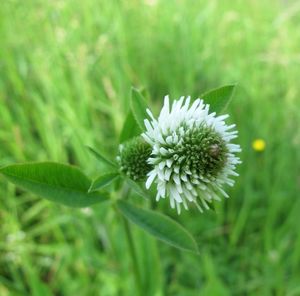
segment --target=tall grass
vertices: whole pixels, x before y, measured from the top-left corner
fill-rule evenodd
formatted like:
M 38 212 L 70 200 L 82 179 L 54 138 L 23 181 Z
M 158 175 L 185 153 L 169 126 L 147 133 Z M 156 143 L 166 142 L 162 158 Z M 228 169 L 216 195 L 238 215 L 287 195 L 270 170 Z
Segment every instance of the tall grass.
M 201 256 L 184 254 L 154 240 L 136 229 L 134 234 L 142 270 L 145 295 L 264 295 L 300 295 L 299 177 L 300 157 L 299 75 L 300 5 L 298 1 L 187 1 L 156 0 L 105 1 L 85 0 L 45 1 L 31 0 L 26 1 L 8 0 L 0 5 L 0 164 L 40 160 L 66 161 L 83 167 L 93 177 L 103 169 L 88 154 L 85 145 L 89 144 L 113 156 L 117 148 L 116 143 L 127 111 L 130 86 L 145 87 L 149 92 L 154 108 L 159 111 L 164 95 L 169 93 L 173 98 L 183 95 L 197 96 L 209 89 L 226 83 L 239 82 L 233 103 L 228 111 L 240 132 L 239 142 L 243 149 L 237 184 L 230 192 L 231 198 L 217 205 L 216 213 L 210 212 L 201 215 L 194 209 L 176 218 L 194 233 L 200 246 Z M 135 295 L 134 282 L 126 244 L 114 214 L 104 205 L 81 211 L 55 205 L 15 188 L 0 179 L 0 295 Z M 257 138 L 265 139 L 267 146 L 263 153 L 254 152 L 250 143 Z M 163 203 L 160 208 L 174 215 Z

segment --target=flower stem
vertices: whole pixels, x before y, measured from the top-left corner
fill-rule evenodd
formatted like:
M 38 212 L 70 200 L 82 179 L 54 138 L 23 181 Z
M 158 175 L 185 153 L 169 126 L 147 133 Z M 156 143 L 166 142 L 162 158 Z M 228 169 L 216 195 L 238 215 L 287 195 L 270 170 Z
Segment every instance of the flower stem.
M 136 251 L 133 239 L 133 237 L 130 225 L 126 219 L 122 216 L 115 205 L 113 207 L 117 215 L 119 215 L 123 223 L 125 229 L 125 233 L 131 258 L 132 262 L 132 265 L 136 283 L 138 293 L 137 295 L 141 296 L 143 295 L 143 291 L 141 278 Z M 126 198 L 127 198 L 129 194 L 129 190 L 128 187 L 124 194 L 122 195 Z
M 122 217 L 123 222 L 127 239 L 128 246 L 132 261 L 133 269 L 137 286 L 137 289 L 139 294 L 137 295 L 143 295 L 142 285 L 140 273 L 139 269 L 137 256 L 136 251 L 134 244 L 132 233 L 130 226 L 128 222 L 125 218 Z

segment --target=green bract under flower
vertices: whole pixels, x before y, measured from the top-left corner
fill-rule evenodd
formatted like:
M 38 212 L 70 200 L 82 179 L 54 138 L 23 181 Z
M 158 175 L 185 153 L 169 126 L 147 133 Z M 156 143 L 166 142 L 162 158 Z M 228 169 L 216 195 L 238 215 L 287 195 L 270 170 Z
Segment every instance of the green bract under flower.
M 151 154 L 152 149 L 151 146 L 140 137 L 139 136 L 120 145 L 119 150 L 119 155 L 117 156 L 117 160 L 120 166 L 121 173 L 123 173 L 133 180 L 138 181 L 144 180 L 152 167 L 147 161 Z

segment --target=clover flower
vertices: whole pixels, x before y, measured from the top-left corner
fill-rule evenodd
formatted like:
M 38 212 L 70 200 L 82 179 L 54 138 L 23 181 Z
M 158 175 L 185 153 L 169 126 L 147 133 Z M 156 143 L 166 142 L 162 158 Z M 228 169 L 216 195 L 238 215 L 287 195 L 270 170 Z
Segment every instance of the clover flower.
M 164 105 L 157 120 L 154 118 L 150 110 L 146 110 L 152 120 L 145 119 L 146 132 L 141 135 L 152 147 L 152 153 L 148 160 L 149 164 L 153 166 L 151 171 L 147 173 L 146 188 L 149 189 L 152 183 L 156 183 L 157 189 L 156 201 L 162 198 L 169 198 L 171 207 L 176 208 L 179 215 L 182 206 L 188 210 L 188 203 L 194 203 L 202 213 L 202 208 L 209 209 L 209 204 L 214 200 L 221 200 L 219 195 L 228 196 L 223 189 L 224 183 L 233 186 L 234 182 L 230 177 L 239 175 L 235 172 L 236 165 L 241 162 L 235 154 L 241 151 L 239 144 L 231 144 L 231 140 L 237 137 L 237 131 L 233 130 L 236 125 L 226 125 L 224 121 L 229 115 L 216 116 L 215 112 L 209 114 L 209 106 L 200 99 L 195 100 L 190 106 L 190 97 L 175 100 L 170 108 L 169 96 L 165 96 Z

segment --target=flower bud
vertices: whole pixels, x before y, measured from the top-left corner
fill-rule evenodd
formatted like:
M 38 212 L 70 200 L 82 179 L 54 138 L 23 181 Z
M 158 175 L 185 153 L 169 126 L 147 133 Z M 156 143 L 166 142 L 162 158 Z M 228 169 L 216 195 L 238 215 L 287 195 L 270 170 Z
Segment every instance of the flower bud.
M 133 180 L 138 181 L 144 180 L 146 178 L 147 174 L 152 168 L 150 164 L 147 161 L 151 154 L 152 149 L 150 145 L 141 137 L 136 137 L 120 145 L 119 150 L 119 155 L 117 156 L 117 160 L 120 166 L 120 171 Z

